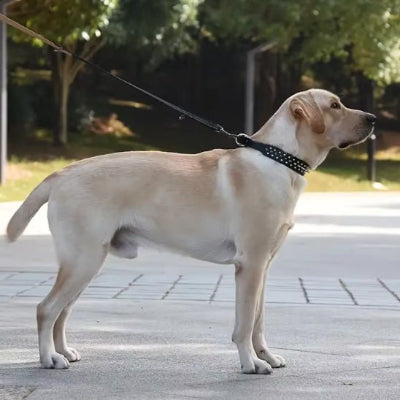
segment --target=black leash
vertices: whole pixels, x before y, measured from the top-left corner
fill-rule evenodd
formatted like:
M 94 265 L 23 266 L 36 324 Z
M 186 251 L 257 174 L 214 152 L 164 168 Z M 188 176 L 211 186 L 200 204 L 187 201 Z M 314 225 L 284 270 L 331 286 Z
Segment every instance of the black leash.
M 225 134 L 234 137 L 238 136 L 227 131 L 222 126 L 218 124 L 200 117 L 158 96 L 153 94 L 142 88 L 118 76 L 96 64 L 86 59 L 81 57 L 77 54 L 70 51 L 59 44 L 50 40 L 30 29 L 22 25 L 1 13 L 0 14 L 0 19 L 17 29 L 35 38 L 39 39 L 49 46 L 53 48 L 55 52 L 63 53 L 72 57 L 84 63 L 106 75 L 110 76 L 131 87 L 141 92 L 176 111 L 180 114 L 179 119 L 181 120 L 188 117 L 209 128 L 219 133 Z
M 301 175 L 303 175 L 311 169 L 307 163 L 274 146 L 254 141 L 247 135 L 242 133 L 238 134 L 231 133 L 225 130 L 221 125 L 205 119 L 194 114 L 134 84 L 118 76 L 96 64 L 70 51 L 59 44 L 50 40 L 1 13 L 0 14 L 0 20 L 27 34 L 32 37 L 39 39 L 49 46 L 53 48 L 55 52 L 63 53 L 72 57 L 84 63 L 106 75 L 110 76 L 173 109 L 180 114 L 179 119 L 181 120 L 187 117 L 213 130 L 217 133 L 224 134 L 234 138 L 236 143 L 240 146 L 250 147 L 259 151 L 264 155 L 286 166 Z

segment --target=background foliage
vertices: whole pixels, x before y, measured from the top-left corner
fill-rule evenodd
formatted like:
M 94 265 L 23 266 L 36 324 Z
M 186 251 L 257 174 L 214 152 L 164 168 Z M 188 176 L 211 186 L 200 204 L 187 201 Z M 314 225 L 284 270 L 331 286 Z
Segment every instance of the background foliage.
M 256 128 L 263 124 L 286 97 L 297 91 L 311 87 L 323 87 L 340 94 L 347 105 L 378 112 L 380 129 L 397 130 L 400 106 L 400 0 L 231 0 L 74 0 L 62 2 L 55 0 L 25 0 L 9 5 L 8 13 L 11 17 L 81 55 L 90 58 L 104 67 L 194 112 L 222 123 L 228 129 L 236 132 L 243 130 L 246 53 L 261 43 L 276 42 L 273 50 L 257 55 L 256 86 Z M 144 145 L 165 148 L 166 142 L 161 132 L 174 132 L 178 126 L 190 131 L 203 132 L 202 128 L 185 121 L 179 125 L 169 111 L 142 95 L 61 54 L 56 54 L 38 41 L 9 28 L 9 118 L 11 151 L 21 152 L 29 141 L 46 140 L 63 146 L 78 139 L 84 141 L 93 123 L 107 125 L 107 121 L 117 121 L 114 125 L 129 128 Z M 185 151 L 193 151 L 229 143 L 212 135 L 196 139 L 194 134 L 183 137 L 174 136 L 173 148 Z M 114 131 L 108 125 L 104 130 Z

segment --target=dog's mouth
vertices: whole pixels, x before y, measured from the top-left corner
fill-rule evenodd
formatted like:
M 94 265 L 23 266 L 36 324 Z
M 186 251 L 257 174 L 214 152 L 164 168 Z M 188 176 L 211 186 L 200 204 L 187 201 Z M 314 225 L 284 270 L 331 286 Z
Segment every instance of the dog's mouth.
M 374 130 L 374 127 L 372 127 L 372 128 L 368 133 L 368 134 L 359 139 L 351 141 L 347 141 L 340 143 L 337 147 L 341 150 L 345 149 L 353 145 L 359 144 L 367 140 L 372 134 Z
M 355 143 L 353 142 L 344 142 L 340 144 L 339 144 L 338 148 L 342 150 L 348 148 L 346 147 L 350 147 L 353 144 Z

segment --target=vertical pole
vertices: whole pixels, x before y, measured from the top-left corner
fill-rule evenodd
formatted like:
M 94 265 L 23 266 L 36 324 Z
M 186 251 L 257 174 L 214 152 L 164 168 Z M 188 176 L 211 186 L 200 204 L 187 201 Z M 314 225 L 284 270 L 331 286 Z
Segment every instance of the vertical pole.
M 376 148 L 376 135 L 373 133 L 367 141 L 367 152 L 368 156 L 367 173 L 367 177 L 371 183 L 376 182 L 376 160 L 375 156 Z M 366 85 L 367 93 L 367 97 L 366 101 L 367 111 L 373 113 L 375 112 L 374 95 L 374 82 L 371 80 L 367 80 Z
M 367 78 L 361 74 L 358 74 L 357 78 L 359 91 L 360 101 L 360 108 L 364 111 L 374 113 L 375 109 L 374 94 L 374 83 L 371 79 Z M 376 142 L 376 135 L 372 134 L 370 138 L 368 139 L 366 144 L 367 158 L 367 179 L 372 183 L 376 182 L 376 160 L 375 156 Z
M 376 161 L 375 156 L 376 144 L 376 135 L 373 133 L 367 141 L 367 153 L 368 157 L 367 168 L 367 177 L 369 181 L 373 183 L 376 182 Z
M 254 94 L 255 62 L 255 57 L 258 53 L 269 50 L 278 44 L 275 42 L 270 42 L 265 44 L 260 45 L 247 52 L 246 65 L 246 77 L 245 100 L 245 128 L 244 132 L 249 136 L 253 134 L 254 124 Z
M 250 50 L 247 54 L 246 65 L 246 81 L 245 104 L 245 134 L 249 135 L 253 135 L 254 113 L 254 87 L 255 65 L 255 52 Z
M 0 184 L 5 185 L 6 173 L 7 151 L 7 30 L 5 22 L 0 22 L 0 57 L 1 55 L 0 64 L 0 119 Z M 6 12 L 6 2 L 1 2 L 1 11 L 4 15 Z

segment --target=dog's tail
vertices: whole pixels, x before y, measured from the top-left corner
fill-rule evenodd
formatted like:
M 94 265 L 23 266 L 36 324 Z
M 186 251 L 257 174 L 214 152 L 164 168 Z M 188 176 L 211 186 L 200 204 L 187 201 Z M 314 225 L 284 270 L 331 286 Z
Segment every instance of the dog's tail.
M 53 174 L 40 183 L 29 195 L 9 221 L 6 232 L 8 239 L 11 242 L 15 241 L 22 233 L 34 215 L 35 215 L 42 205 L 48 201 L 50 193 Z

